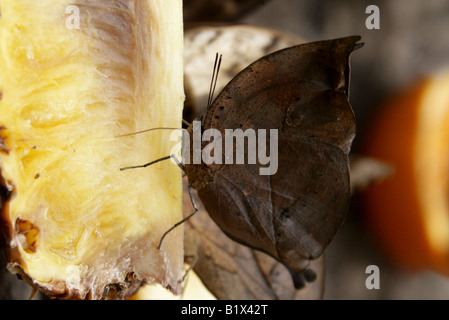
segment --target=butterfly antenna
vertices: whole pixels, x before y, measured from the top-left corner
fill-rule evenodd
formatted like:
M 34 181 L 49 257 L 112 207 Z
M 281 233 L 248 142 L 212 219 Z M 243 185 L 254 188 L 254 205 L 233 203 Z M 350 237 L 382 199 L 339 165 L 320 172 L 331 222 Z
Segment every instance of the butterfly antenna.
M 147 132 L 158 130 L 186 130 L 182 128 L 166 127 L 155 127 L 157 128 L 152 128 L 140 131 L 130 133 L 126 134 L 124 134 L 116 136 L 117 138 L 122 137 L 132 136 L 135 135 Z
M 219 71 L 221 66 L 222 56 L 223 55 L 217 53 L 215 59 L 213 71 L 210 88 L 207 105 L 208 109 L 212 104 L 218 78 Z

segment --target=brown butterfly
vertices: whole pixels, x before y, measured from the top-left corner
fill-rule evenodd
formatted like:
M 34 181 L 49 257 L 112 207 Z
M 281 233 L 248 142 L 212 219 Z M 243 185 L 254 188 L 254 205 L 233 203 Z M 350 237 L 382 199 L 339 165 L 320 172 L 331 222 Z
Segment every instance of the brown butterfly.
M 269 174 L 261 174 L 261 169 L 266 168 L 266 163 L 195 163 L 196 152 L 204 153 L 209 144 L 203 141 L 199 148 L 188 151 L 183 163 L 177 163 L 186 173 L 190 186 L 197 190 L 200 198 L 210 216 L 226 235 L 237 242 L 265 252 L 296 272 L 303 272 L 310 261 L 319 257 L 331 241 L 345 218 L 350 200 L 349 170 L 348 155 L 356 131 L 354 115 L 348 100 L 350 68 L 349 59 L 352 52 L 361 46 L 358 36 L 303 44 L 272 53 L 256 61 L 234 77 L 209 106 L 205 115 L 198 118 L 196 131 L 203 133 L 210 129 L 215 129 L 226 139 L 226 130 L 270 130 L 270 144 L 277 143 L 277 167 Z M 187 128 L 190 139 L 186 144 L 194 146 L 195 128 L 193 124 Z M 213 157 L 225 159 L 224 148 L 214 148 Z M 143 165 L 125 168 L 140 168 L 175 157 L 171 155 Z M 244 159 L 250 159 L 248 139 L 244 139 Z

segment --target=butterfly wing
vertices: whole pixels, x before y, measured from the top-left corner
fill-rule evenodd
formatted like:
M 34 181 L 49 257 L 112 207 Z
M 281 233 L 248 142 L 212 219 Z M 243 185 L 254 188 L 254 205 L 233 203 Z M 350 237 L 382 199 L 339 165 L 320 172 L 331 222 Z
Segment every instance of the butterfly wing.
M 227 235 L 236 241 L 266 252 L 295 271 L 304 270 L 304 261 L 319 257 L 334 236 L 344 219 L 348 208 L 350 195 L 349 184 L 348 154 L 355 134 L 355 119 L 348 100 L 349 76 L 349 56 L 358 46 L 359 36 L 311 43 L 282 50 L 260 59 L 239 73 L 223 90 L 208 110 L 203 120 L 203 129 L 216 128 L 226 137 L 225 129 L 275 129 L 278 133 L 278 171 L 272 175 L 261 175 L 259 169 L 266 166 L 258 164 L 211 164 L 207 167 L 214 172 L 213 179 L 199 186 L 198 193 L 210 216 Z M 251 147 L 245 142 L 245 161 Z

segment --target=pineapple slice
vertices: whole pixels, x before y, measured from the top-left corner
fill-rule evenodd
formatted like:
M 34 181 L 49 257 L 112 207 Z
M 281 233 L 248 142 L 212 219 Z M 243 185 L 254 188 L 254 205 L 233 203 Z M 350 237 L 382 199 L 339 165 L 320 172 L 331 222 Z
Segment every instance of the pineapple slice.
M 168 234 L 160 250 L 156 248 L 163 233 L 182 218 L 182 194 L 181 173 L 178 167 L 169 161 L 161 162 L 143 170 L 119 171 L 121 167 L 144 163 L 168 155 L 175 142 L 170 142 L 170 131 L 163 130 L 124 137 L 120 135 L 155 127 L 177 127 L 181 126 L 183 99 L 183 28 L 181 0 L 0 0 L 0 164 L 2 180 L 9 193 L 2 215 L 6 229 L 8 267 L 10 271 L 22 275 L 27 282 L 52 297 L 71 299 L 101 298 L 113 293 L 124 295 L 132 294 L 142 283 L 159 283 L 176 294 L 180 294 L 183 263 L 183 228 L 178 228 Z

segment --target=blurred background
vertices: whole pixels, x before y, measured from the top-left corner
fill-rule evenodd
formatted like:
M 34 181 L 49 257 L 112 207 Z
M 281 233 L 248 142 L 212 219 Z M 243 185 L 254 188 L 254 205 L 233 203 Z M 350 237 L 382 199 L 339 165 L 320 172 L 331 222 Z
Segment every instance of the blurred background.
M 209 23 L 241 23 L 271 28 L 289 33 L 306 41 L 314 41 L 360 34 L 366 46 L 354 53 L 351 59 L 352 70 L 350 100 L 356 116 L 358 127 L 358 134 L 353 146 L 353 154 L 363 155 L 371 133 L 370 127 L 376 120 L 388 100 L 399 92 L 412 91 L 417 83 L 449 68 L 449 0 L 390 0 L 386 1 L 364 0 L 234 0 L 184 0 L 186 26 Z M 449 299 L 449 279 L 440 268 L 437 272 L 432 261 L 423 261 L 419 268 L 403 261 L 399 263 L 377 230 L 370 227 L 362 198 L 356 193 L 347 219 L 330 246 L 325 252 L 326 270 L 324 299 Z M 6 271 L 4 257 L 0 254 L 0 296 L 4 299 L 27 299 L 32 290 Z M 368 265 L 377 265 L 380 270 L 380 290 L 368 290 L 364 283 L 368 276 L 365 272 Z M 380 29 L 368 30 L 364 24 L 369 15 L 365 11 L 369 5 L 377 5 L 380 10 Z M 410 252 L 414 250 L 412 241 L 401 240 Z M 417 247 L 416 257 L 421 257 Z
M 365 46 L 353 54 L 351 61 L 352 68 L 350 100 L 356 116 L 358 127 L 358 134 L 353 147 L 353 153 L 363 153 L 364 145 L 370 134 L 370 127 L 377 117 L 386 101 L 399 92 L 410 90 L 424 78 L 443 72 L 449 68 L 449 1 L 443 0 L 422 1 L 418 0 L 390 0 L 386 1 L 362 0 L 322 0 L 318 1 L 300 0 L 278 0 L 268 1 L 243 18 L 242 22 L 283 30 L 297 35 L 309 41 L 321 40 L 357 34 L 361 36 Z M 366 220 L 362 201 L 355 195 L 353 201 L 353 205 L 346 221 L 325 254 L 327 272 L 324 299 L 449 299 L 449 278 L 433 270 L 431 266 L 415 269 L 406 264 L 398 264 L 385 247 L 377 238 L 376 230 L 372 230 Z M 380 290 L 367 290 L 365 283 L 367 276 L 365 270 L 368 265 L 377 265 L 380 269 Z M 380 10 L 380 29 L 368 30 L 364 24 L 369 15 L 364 12 L 369 5 L 377 5 Z

